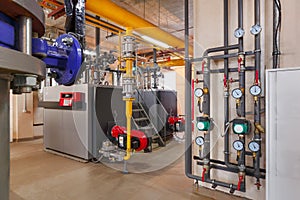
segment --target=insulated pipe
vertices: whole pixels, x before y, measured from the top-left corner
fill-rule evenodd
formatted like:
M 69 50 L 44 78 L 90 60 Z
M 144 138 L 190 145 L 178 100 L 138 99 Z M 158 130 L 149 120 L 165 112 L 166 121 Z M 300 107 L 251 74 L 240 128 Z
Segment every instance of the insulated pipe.
M 261 33 L 260 33 L 256 35 L 255 36 L 255 68 L 256 66 L 255 72 L 255 76 L 257 76 L 257 80 L 260 81 L 261 77 Z M 260 112 L 261 108 L 261 97 L 257 95 L 257 100 L 255 100 L 254 107 L 254 124 L 257 125 L 261 125 L 261 116 Z M 260 163 L 261 151 L 258 151 L 255 156 L 254 159 L 255 176 L 257 179 L 257 183 L 259 183 L 260 173 Z M 260 25 L 260 0 L 255 0 L 254 6 L 255 8 L 255 24 L 256 24 Z M 261 147 L 261 134 L 260 130 L 256 127 L 255 126 L 254 135 L 254 139 Z M 255 84 L 259 84 L 258 82 Z
M 110 0 L 87 0 L 86 3 L 86 9 L 94 13 L 95 14 L 114 22 L 124 27 L 133 27 L 134 31 L 142 35 L 144 35 L 165 43 L 175 48 L 184 48 L 184 42 L 176 37 L 159 28 L 153 24 L 134 14 L 120 7 L 114 3 Z

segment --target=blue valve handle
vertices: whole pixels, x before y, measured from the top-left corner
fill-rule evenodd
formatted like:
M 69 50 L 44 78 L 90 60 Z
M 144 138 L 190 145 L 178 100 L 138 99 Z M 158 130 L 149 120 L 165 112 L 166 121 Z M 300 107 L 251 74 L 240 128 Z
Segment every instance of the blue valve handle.
M 46 63 L 47 67 L 51 69 L 51 73 L 55 74 L 55 81 L 59 84 L 66 85 L 66 86 L 74 84 L 75 81 L 80 69 L 83 59 L 83 54 L 82 49 L 80 43 L 77 38 L 70 34 L 63 34 L 58 37 L 53 45 L 54 46 L 49 46 L 45 40 L 37 38 L 33 38 L 32 45 L 32 54 L 39 57 L 43 57 L 43 61 Z

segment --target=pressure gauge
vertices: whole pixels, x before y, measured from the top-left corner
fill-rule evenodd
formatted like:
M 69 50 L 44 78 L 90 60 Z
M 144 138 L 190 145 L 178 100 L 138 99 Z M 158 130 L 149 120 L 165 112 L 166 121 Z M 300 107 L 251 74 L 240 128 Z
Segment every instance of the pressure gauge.
M 262 30 L 262 27 L 258 24 L 256 24 L 252 26 L 250 30 L 251 34 L 255 35 L 259 34 Z
M 237 99 L 241 98 L 243 94 L 241 90 L 242 89 L 237 88 L 233 90 L 232 93 L 233 98 Z
M 261 91 L 262 91 L 260 86 L 256 85 L 254 85 L 250 87 L 250 94 L 254 96 L 256 96 L 260 95 Z
M 237 140 L 233 142 L 233 147 L 236 151 L 240 151 L 244 149 L 244 143 L 241 141 L 239 140 Z
M 249 147 L 250 151 L 254 152 L 258 152 L 260 150 L 260 146 L 257 142 L 253 141 L 248 144 L 248 149 Z
M 235 30 L 234 35 L 236 38 L 240 38 L 244 36 L 245 32 L 242 28 L 239 28 Z
M 204 138 L 202 136 L 198 136 L 197 138 L 196 136 L 195 142 L 198 146 L 202 146 L 204 143 Z
M 203 96 L 204 92 L 203 93 L 203 89 L 199 88 L 196 88 L 194 92 L 195 96 L 199 98 Z

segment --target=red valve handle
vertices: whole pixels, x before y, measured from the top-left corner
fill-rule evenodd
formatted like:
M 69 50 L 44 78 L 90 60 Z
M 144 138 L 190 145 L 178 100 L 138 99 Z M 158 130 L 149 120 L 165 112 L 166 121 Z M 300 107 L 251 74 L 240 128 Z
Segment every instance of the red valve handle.
M 225 73 L 224 76 L 224 80 L 223 80 L 224 82 L 224 86 L 226 89 L 227 85 L 227 79 Z
M 202 182 L 206 181 L 205 180 L 205 174 L 207 169 L 205 168 L 203 168 L 202 177 Z
M 258 77 L 259 73 L 257 69 L 255 75 L 255 83 L 258 84 Z
M 243 59 L 244 58 L 240 57 L 238 59 L 238 72 L 240 72 L 241 66 L 241 62 L 242 64 Z
M 243 176 L 239 176 L 239 181 L 237 186 L 237 190 L 240 191 L 241 184 L 243 180 Z
M 203 61 L 202 64 L 202 73 L 204 73 L 204 67 L 206 63 L 206 61 Z

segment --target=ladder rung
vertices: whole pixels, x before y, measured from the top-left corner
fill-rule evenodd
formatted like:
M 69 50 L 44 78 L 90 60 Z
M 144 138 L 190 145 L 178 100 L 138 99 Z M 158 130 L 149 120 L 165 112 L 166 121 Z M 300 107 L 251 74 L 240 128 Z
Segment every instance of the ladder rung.
M 135 112 L 139 112 L 144 110 L 142 109 L 134 109 L 131 111 Z
M 137 121 L 145 121 L 149 119 L 147 118 L 137 118 L 133 120 Z

